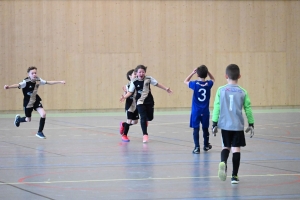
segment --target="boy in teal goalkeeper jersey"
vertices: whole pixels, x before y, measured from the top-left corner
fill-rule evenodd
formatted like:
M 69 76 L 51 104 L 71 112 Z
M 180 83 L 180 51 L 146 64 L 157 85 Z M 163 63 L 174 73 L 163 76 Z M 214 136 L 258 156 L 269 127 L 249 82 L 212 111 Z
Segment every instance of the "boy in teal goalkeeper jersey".
M 212 119 L 213 125 L 213 132 L 216 133 L 218 128 L 222 129 L 221 130 L 222 142 L 221 161 L 219 167 L 218 175 L 221 180 L 225 182 L 227 175 L 227 162 L 231 149 L 232 151 L 232 160 L 233 168 L 231 180 L 231 183 L 236 184 L 239 182 L 238 173 L 240 162 L 241 155 L 240 151 L 240 147 L 246 146 L 244 131 L 244 120 L 242 112 L 243 108 L 244 108 L 247 118 L 249 126 L 247 130 L 251 130 L 251 138 L 254 133 L 254 119 L 253 117 L 250 99 L 246 90 L 242 88 L 238 85 L 238 80 L 241 76 L 240 75 L 240 71 L 238 66 L 234 64 L 230 64 L 226 69 L 226 77 L 228 84 L 218 88 L 215 99 Z

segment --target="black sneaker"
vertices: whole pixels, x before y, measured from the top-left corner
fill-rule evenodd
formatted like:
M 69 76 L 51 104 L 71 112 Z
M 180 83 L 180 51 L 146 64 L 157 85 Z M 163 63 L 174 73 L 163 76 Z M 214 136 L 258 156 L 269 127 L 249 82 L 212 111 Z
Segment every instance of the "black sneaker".
M 44 132 L 38 132 L 37 131 L 36 136 L 42 139 L 46 139 L 46 138 L 43 133 Z
M 207 151 L 211 149 L 212 148 L 212 144 L 211 146 L 209 142 L 208 146 L 204 146 L 203 149 L 205 151 Z
M 199 147 L 195 147 L 194 151 L 193 149 L 193 154 L 200 154 L 200 148 Z
M 19 127 L 20 125 L 20 116 L 18 113 L 15 117 L 15 119 L 14 123 L 16 127 Z
M 232 184 L 238 184 L 239 183 L 239 179 L 238 176 L 232 176 L 231 181 Z

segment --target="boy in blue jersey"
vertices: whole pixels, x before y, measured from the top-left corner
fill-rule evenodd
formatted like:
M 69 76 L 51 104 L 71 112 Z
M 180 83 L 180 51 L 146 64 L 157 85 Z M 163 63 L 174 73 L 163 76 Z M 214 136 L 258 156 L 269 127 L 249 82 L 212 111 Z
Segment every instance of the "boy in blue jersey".
M 213 85 L 215 80 L 211 73 L 210 73 L 205 65 L 201 65 L 201 66 L 195 69 L 183 82 L 188 85 L 188 87 L 194 91 L 193 93 L 191 113 L 190 120 L 190 127 L 193 128 L 193 136 L 195 147 L 193 151 L 194 154 L 200 154 L 199 134 L 200 128 L 200 122 L 202 125 L 204 143 L 203 150 L 206 151 L 210 150 L 212 147 L 209 142 L 209 130 L 208 132 L 209 124 L 209 120 L 210 116 L 209 105 L 211 89 Z M 196 72 L 198 76 L 198 80 L 190 81 L 192 77 Z M 205 80 L 208 75 L 211 80 Z
M 212 119 L 213 123 L 213 132 L 216 133 L 218 128 L 222 129 L 221 130 L 222 142 L 221 161 L 219 164 L 219 168 L 218 175 L 221 181 L 225 181 L 227 176 L 227 162 L 231 149 L 232 151 L 232 160 L 233 168 L 231 180 L 231 184 L 235 184 L 239 183 L 238 172 L 240 164 L 241 153 L 240 152 L 240 147 L 246 146 L 244 131 L 244 120 L 242 112 L 244 107 L 245 112 L 248 122 L 249 126 L 245 132 L 251 131 L 250 137 L 252 137 L 254 133 L 254 120 L 252 112 L 251 103 L 247 91 L 238 85 L 238 80 L 241 76 L 239 67 L 234 64 L 230 64 L 226 69 L 226 77 L 228 84 L 225 85 L 218 88 L 215 99 L 214 103 L 214 107 Z

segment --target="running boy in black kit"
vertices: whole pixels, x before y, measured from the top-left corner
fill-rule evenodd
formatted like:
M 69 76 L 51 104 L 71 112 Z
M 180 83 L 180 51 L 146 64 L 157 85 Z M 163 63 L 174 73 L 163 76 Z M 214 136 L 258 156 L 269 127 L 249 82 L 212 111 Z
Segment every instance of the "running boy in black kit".
M 150 76 L 146 76 L 146 72 L 147 68 L 143 65 L 139 65 L 135 68 L 135 72 L 137 73 L 137 78 L 134 79 L 131 83 L 129 88 L 129 92 L 124 96 L 122 96 L 120 100 L 121 102 L 130 97 L 135 90 L 137 91 L 136 99 L 138 112 L 140 116 L 140 121 L 143 134 L 143 141 L 144 143 L 148 142 L 147 121 L 151 121 L 153 120 L 154 108 L 154 99 L 151 92 L 150 84 L 158 87 L 162 89 L 167 91 L 168 93 L 172 93 L 172 90 L 158 83 L 154 78 Z
M 19 114 L 16 115 L 14 123 L 16 127 L 19 127 L 21 122 L 30 122 L 33 109 L 37 111 L 40 115 L 41 116 L 40 121 L 38 132 L 36 134 L 37 137 L 44 139 L 46 139 L 46 138 L 43 133 L 43 130 L 46 118 L 46 113 L 43 107 L 41 102 L 42 100 L 38 94 L 37 93 L 40 85 L 50 84 L 49 85 L 57 84 L 62 83 L 60 84 L 65 84 L 65 81 L 46 81 L 42 79 L 37 76 L 37 68 L 33 66 L 32 66 L 27 69 L 28 76 L 23 81 L 18 84 L 9 85 L 5 85 L 4 88 L 5 89 L 17 88 L 22 89 L 24 97 L 23 102 L 24 109 L 26 117 L 22 117 L 21 118 Z

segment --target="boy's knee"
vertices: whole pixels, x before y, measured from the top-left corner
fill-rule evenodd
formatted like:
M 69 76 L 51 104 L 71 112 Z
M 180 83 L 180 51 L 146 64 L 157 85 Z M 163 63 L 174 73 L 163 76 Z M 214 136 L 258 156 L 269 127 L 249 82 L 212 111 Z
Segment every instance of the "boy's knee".
M 45 112 L 41 114 L 42 119 L 43 118 L 46 118 L 46 112 Z
M 133 124 L 137 124 L 138 122 L 138 120 L 134 120 L 130 123 Z
M 31 122 L 31 117 L 26 117 L 25 121 L 26 119 L 26 122 Z

